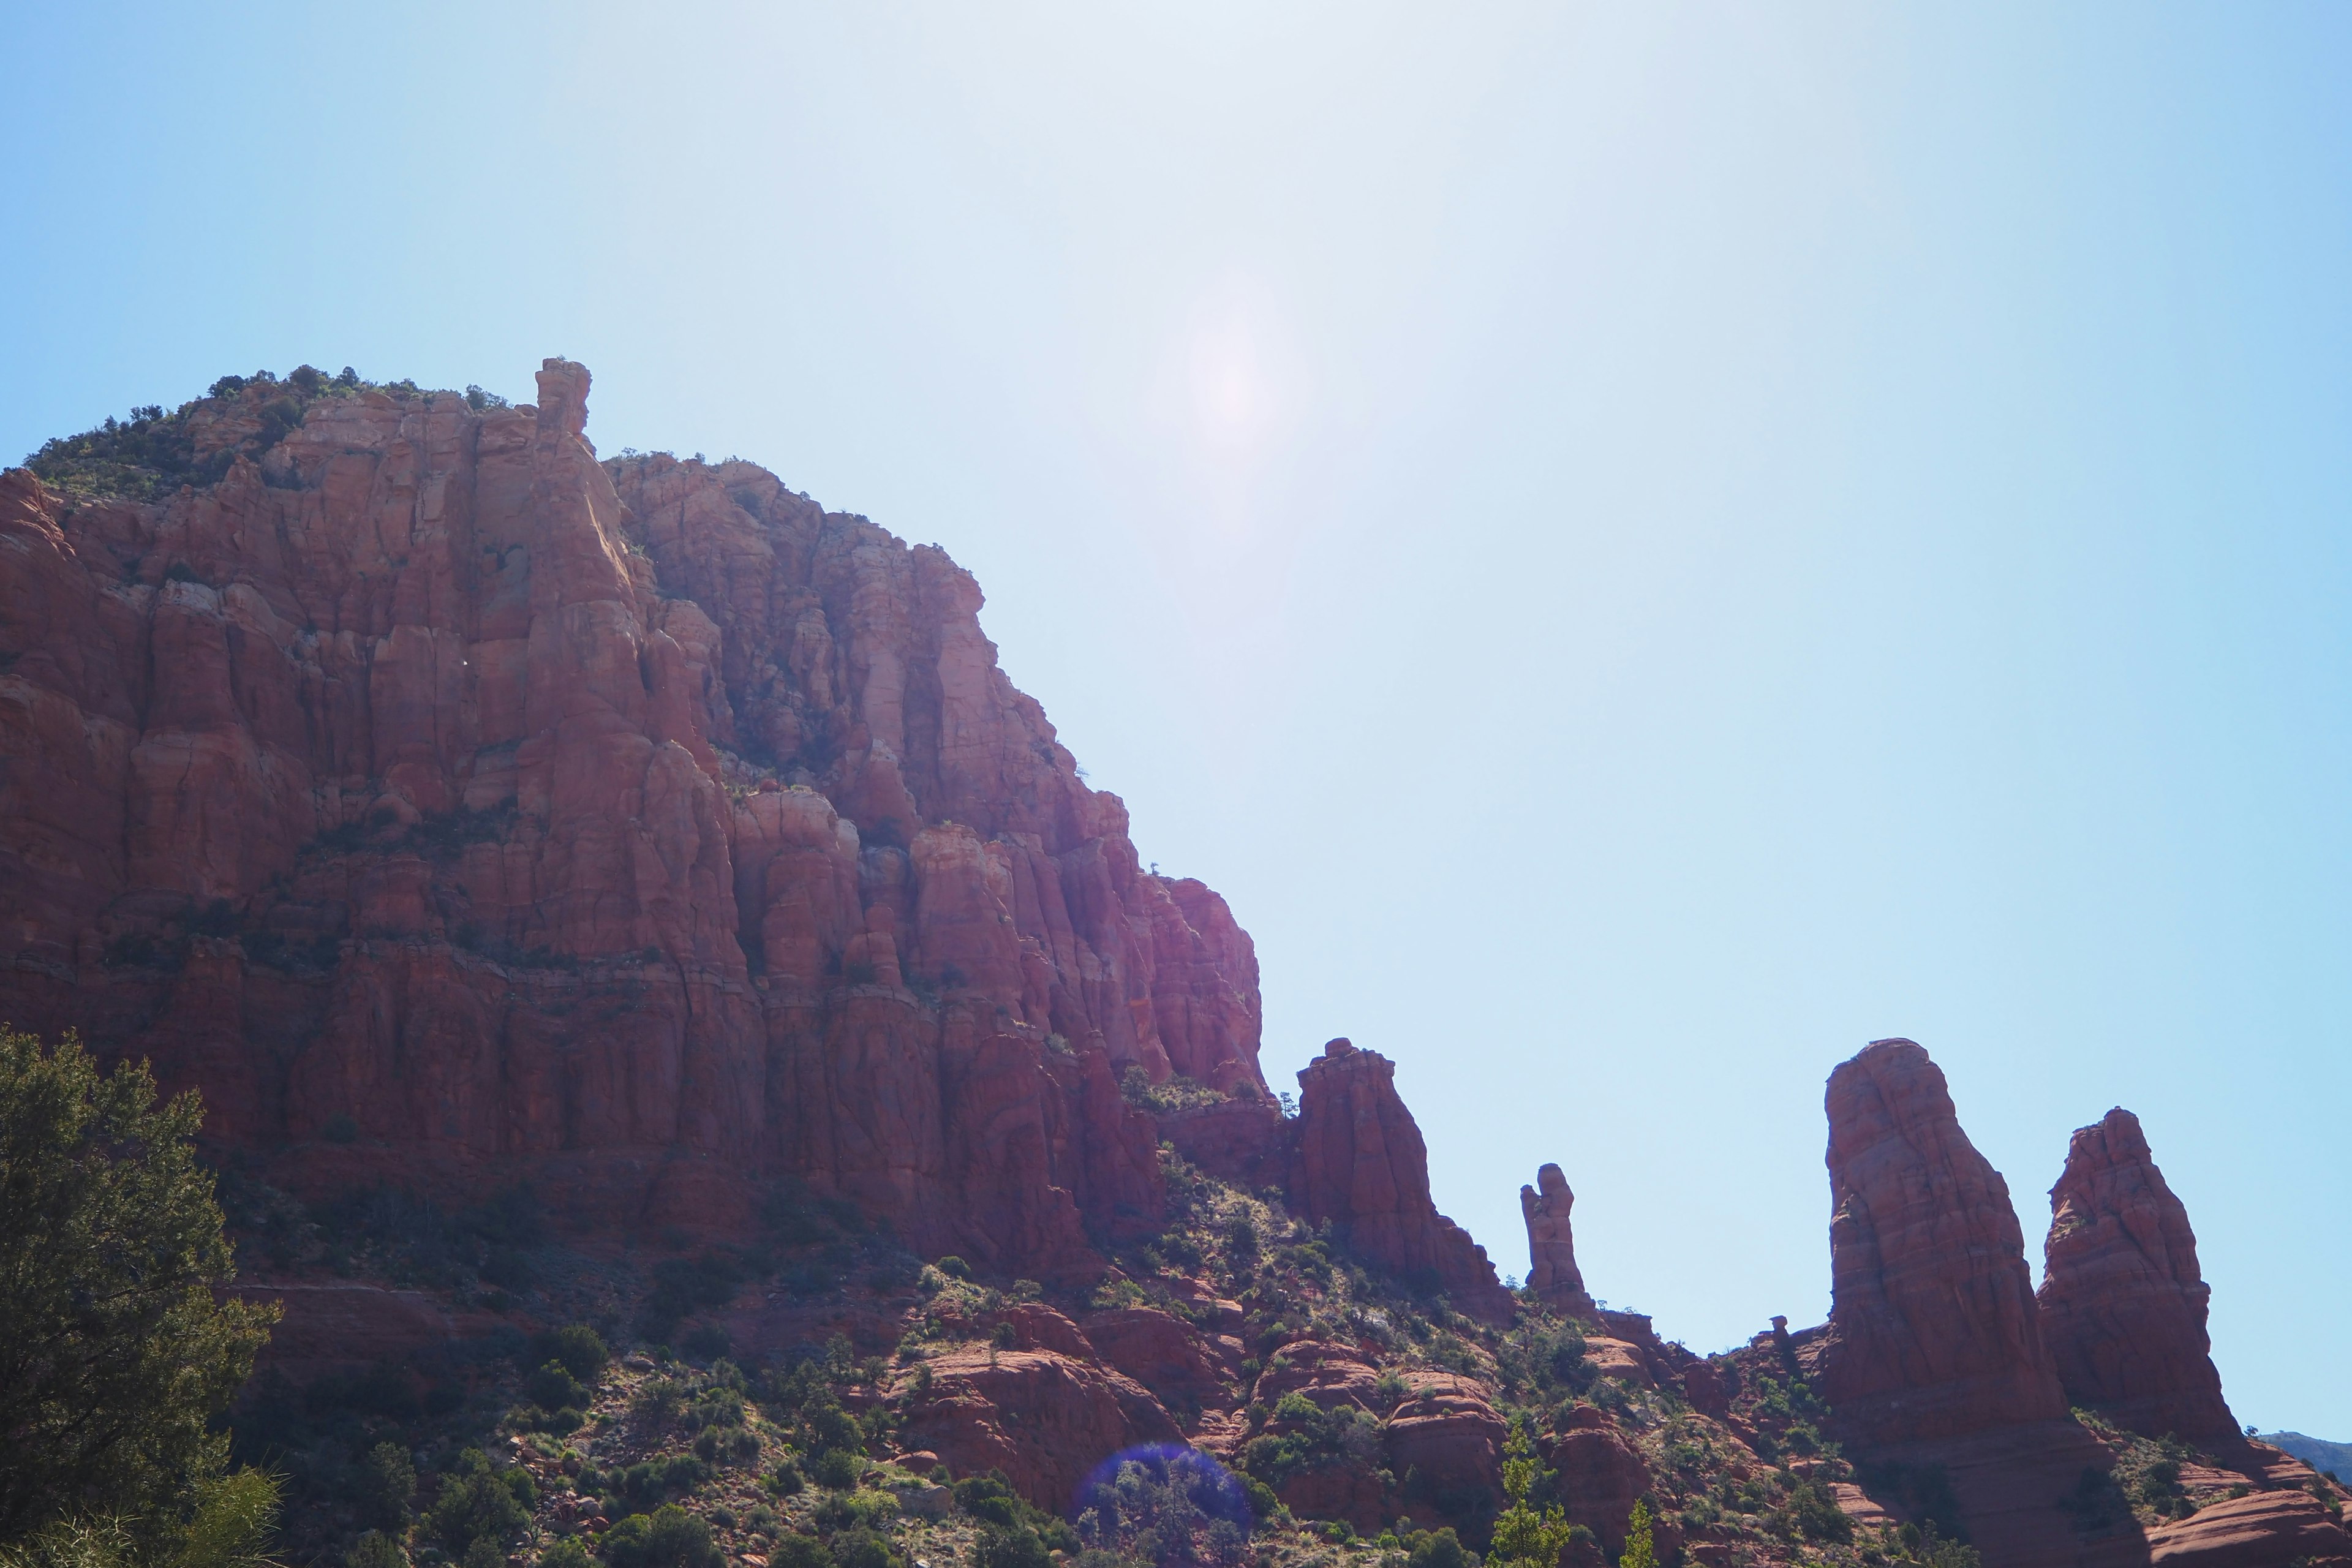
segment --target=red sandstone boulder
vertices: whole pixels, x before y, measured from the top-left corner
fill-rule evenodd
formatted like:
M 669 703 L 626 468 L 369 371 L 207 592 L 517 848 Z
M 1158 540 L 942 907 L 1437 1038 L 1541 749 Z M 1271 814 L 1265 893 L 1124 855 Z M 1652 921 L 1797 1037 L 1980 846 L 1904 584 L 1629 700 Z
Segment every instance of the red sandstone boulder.
M 1393 1085 L 1393 1064 L 1377 1053 L 1358 1050 L 1345 1038 L 1329 1041 L 1322 1056 L 1300 1071 L 1301 1096 L 1289 1192 L 1296 1208 L 1313 1223 L 1330 1222 L 1340 1227 L 1349 1250 L 1376 1267 L 1448 1292 L 1457 1310 L 1498 1326 L 1511 1321 L 1512 1303 L 1483 1251 L 1461 1227 L 1435 1211 L 1430 1191 L 1425 1144 Z
M 1635 1502 L 1652 1488 L 1652 1479 L 1647 1464 L 1612 1425 L 1593 1424 L 1561 1433 L 1539 1445 L 1543 1463 L 1556 1470 L 1570 1522 L 1583 1524 L 1600 1537 L 1612 1559 L 1623 1550 L 1626 1529 Z
M 1387 1526 L 1400 1504 L 1399 1494 L 1385 1485 L 1376 1472 L 1361 1464 L 1340 1464 L 1290 1475 L 1275 1490 L 1286 1509 L 1303 1520 L 1345 1521 L 1360 1534 L 1372 1534 Z
M 1547 1163 L 1539 1168 L 1537 1186 L 1521 1186 L 1520 1202 L 1528 1236 L 1531 1264 L 1527 1284 L 1540 1300 L 1571 1318 L 1590 1318 L 1597 1310 L 1575 1261 L 1570 1217 L 1574 1196 L 1559 1164 Z
M 1501 1486 L 1502 1448 L 1508 1436 L 1507 1426 L 1493 1407 L 1488 1390 L 1476 1381 L 1448 1373 L 1415 1371 L 1404 1374 L 1409 1392 L 1382 1425 L 1382 1444 L 1389 1468 L 1409 1497 L 1430 1498 L 1454 1513 L 1478 1511 L 1477 1499 L 1498 1508 L 1506 1501 Z
M 2070 1402 L 2099 1409 L 2124 1426 L 2154 1436 L 2175 1434 L 2192 1442 L 2239 1445 L 2239 1427 L 2223 1397 L 2206 1329 L 2210 1288 L 2201 1280 L 2194 1237 L 2184 1207 L 2156 1166 L 2139 1123 L 2130 1112 L 2118 1109 L 2073 1135 L 2063 1173 L 2051 1193 L 2053 1217 L 2045 1247 L 2045 1278 L 2038 1295 L 2043 1333 Z
M 1254 1387 L 1252 1400 L 1271 1408 L 1288 1394 L 1298 1393 L 1326 1410 L 1349 1405 L 1379 1415 L 1387 1414 L 1378 1389 L 1379 1373 L 1353 1349 L 1320 1341 L 1303 1340 L 1287 1342 L 1269 1357 Z
M 929 1393 L 910 1399 L 899 1442 L 938 1454 L 959 1476 L 999 1468 L 1026 1499 L 1049 1511 L 1066 1511 L 1091 1468 L 1122 1448 L 1147 1443 L 1181 1442 L 1178 1427 L 1147 1391 L 1122 1374 L 1056 1352 L 963 1350 L 930 1361 L 933 1380 Z
M 2042 1336 L 2019 1225 L 2005 1184 L 1963 1134 L 1942 1075 L 1917 1044 L 1895 1038 L 1874 1043 L 1832 1073 L 1827 1090 L 1833 1301 L 1829 1342 L 1822 1348 L 1823 1394 L 1842 1432 L 1858 1442 L 1891 1443 L 1951 1436 L 2020 1423 L 2063 1419 L 2068 1407 Z

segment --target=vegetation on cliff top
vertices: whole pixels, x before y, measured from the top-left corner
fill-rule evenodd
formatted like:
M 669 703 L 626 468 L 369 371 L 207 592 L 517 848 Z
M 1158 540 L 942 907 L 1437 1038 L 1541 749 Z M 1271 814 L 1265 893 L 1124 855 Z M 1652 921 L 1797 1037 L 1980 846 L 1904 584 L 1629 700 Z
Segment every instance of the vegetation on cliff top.
M 364 380 L 349 365 L 332 377 L 305 363 L 282 377 L 266 368 L 247 375 L 227 374 L 214 382 L 205 395 L 168 411 L 159 405 L 140 405 L 77 435 L 51 438 L 26 458 L 25 465 L 53 489 L 84 499 L 156 500 L 185 485 L 202 487 L 220 480 L 240 455 L 257 456 L 300 425 L 310 405 L 322 400 L 355 396 L 371 390 L 402 400 L 432 395 L 411 380 L 378 384 Z M 475 410 L 506 405 L 506 400 L 471 385 L 463 395 Z M 209 416 L 216 424 L 214 448 L 198 456 L 198 423 Z

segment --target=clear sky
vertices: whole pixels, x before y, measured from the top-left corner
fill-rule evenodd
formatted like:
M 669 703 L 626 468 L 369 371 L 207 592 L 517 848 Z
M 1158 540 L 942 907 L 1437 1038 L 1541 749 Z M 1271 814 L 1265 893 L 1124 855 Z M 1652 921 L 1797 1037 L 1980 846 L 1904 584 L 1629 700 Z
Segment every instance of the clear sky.
M 1098 784 L 1128 797 L 1143 856 L 1223 889 L 1259 943 L 1276 1083 L 1339 1032 L 1390 1055 L 1429 1142 L 1438 1198 L 1512 1272 L 1527 1266 L 1515 1192 L 1546 1159 L 1566 1167 L 1591 1286 L 1704 1350 L 1828 1309 L 1822 1080 L 1871 1037 L 1911 1035 L 1946 1067 L 1968 1131 L 2010 1180 L 2034 1258 L 2069 1131 L 2119 1102 L 2137 1110 L 2200 1234 L 2224 1384 L 2243 1421 L 2352 1437 L 2352 1076 L 2345 1047 L 2352 984 L 2352 11 L 2330 5 L 1486 6 L 454 5 L 19 5 L 2 8 L 0 458 L 231 373 L 312 363 L 525 396 L 544 354 L 589 363 L 599 445 L 739 455 L 973 567 L 991 596 L 983 623 Z

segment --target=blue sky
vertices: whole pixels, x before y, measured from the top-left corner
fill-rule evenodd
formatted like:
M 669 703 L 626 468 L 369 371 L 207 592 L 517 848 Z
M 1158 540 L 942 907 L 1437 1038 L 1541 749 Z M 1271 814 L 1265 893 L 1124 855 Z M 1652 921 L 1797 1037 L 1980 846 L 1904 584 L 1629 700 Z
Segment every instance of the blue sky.
M 1521 1270 L 1516 1187 L 1549 1159 L 1569 1171 L 1587 1279 L 1702 1350 L 1827 1311 L 1822 1080 L 1869 1038 L 1910 1034 L 1945 1065 L 1969 1131 L 2008 1177 L 2035 1256 L 2068 1131 L 2120 1102 L 2138 1111 L 2200 1233 L 2225 1387 L 2243 1420 L 2352 1436 L 2347 1013 L 2352 999 L 2352 599 L 2351 13 L 2318 6 L 1452 8 L 1374 7 L 457 6 L 425 1 L 389 19 L 357 7 L 16 7 L 0 16 L 0 168 L 14 211 L 0 268 L 0 455 L 254 367 L 313 363 L 524 395 L 543 354 L 589 363 L 599 444 L 750 456 L 824 500 L 951 550 L 992 595 L 983 623 L 1100 784 L 1129 798 L 1144 856 L 1223 889 L 1259 942 L 1277 1082 L 1338 1032 L 1389 1054 L 1429 1140 L 1440 1204 Z

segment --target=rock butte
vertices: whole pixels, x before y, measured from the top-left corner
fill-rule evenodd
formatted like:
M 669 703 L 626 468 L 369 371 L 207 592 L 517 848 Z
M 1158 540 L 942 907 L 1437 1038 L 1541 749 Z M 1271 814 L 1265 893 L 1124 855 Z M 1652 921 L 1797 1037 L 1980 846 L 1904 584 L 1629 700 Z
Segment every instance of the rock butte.
M 1071 1307 L 1006 1305 L 989 1341 L 890 1374 L 902 1452 L 1006 1475 L 1050 1508 L 1111 1451 L 1183 1440 L 1226 1458 L 1316 1411 L 1352 1411 L 1353 1458 L 1285 1479 L 1289 1508 L 1374 1531 L 1409 1509 L 1475 1530 L 1501 1500 L 1500 1375 L 1486 1352 L 1423 1365 L 1330 1323 L 1273 1323 L 1170 1262 L 1152 1302 L 1085 1306 L 1114 1248 L 1160 1234 L 1171 1207 L 1162 1142 L 1207 1177 L 1278 1197 L 1346 1259 L 1447 1302 L 1466 1342 L 1520 1322 L 1581 1326 L 1580 1377 L 1685 1399 L 1735 1479 L 1771 1472 L 1759 1397 L 1790 1375 L 1814 1388 L 1859 1471 L 1833 1504 L 1864 1525 L 1916 1512 L 1917 1477 L 1939 1475 L 1990 1564 L 2347 1564 L 2352 1548 L 2307 1467 L 2238 1436 L 2210 1357 L 2194 1236 L 2127 1111 L 2077 1132 L 2058 1187 L 2038 1299 L 2006 1184 L 1966 1139 L 1942 1075 L 1916 1043 L 1876 1041 L 1829 1080 L 1833 1308 L 1830 1323 L 1702 1359 L 1593 1300 L 1574 1257 L 1566 1173 L 1548 1163 L 1521 1197 L 1533 1269 L 1518 1299 L 1431 1197 L 1427 1149 L 1382 1057 L 1337 1038 L 1301 1073 L 1298 1114 L 1285 1115 L 1261 1077 L 1259 976 L 1250 939 L 1210 889 L 1141 868 L 1118 797 L 1088 788 L 1037 703 L 1011 686 L 979 626 L 980 589 L 945 553 L 810 502 L 751 463 L 597 457 L 586 437 L 588 371 L 549 359 L 532 407 L 373 389 L 307 399 L 272 424 L 280 383 L 199 401 L 179 417 L 219 479 L 149 502 L 62 494 L 19 468 L 0 482 L 0 1018 L 152 1061 L 165 1087 L 201 1089 L 215 1144 L 303 1194 L 391 1182 L 455 1199 L 527 1181 L 577 1237 L 741 1237 L 770 1184 L 793 1181 L 889 1223 L 912 1249 L 1045 1282 Z M 244 1281 L 289 1303 L 275 1369 L 307 1378 L 491 1330 L 487 1311 L 364 1281 Z M 1583 1400 L 1559 1409 L 1538 1447 L 1593 1541 L 1563 1563 L 1619 1552 L 1634 1500 L 1671 1484 L 1645 1426 Z M 2116 1450 L 2069 1415 L 2071 1402 L 2128 1429 L 2202 1444 L 2206 1507 L 2162 1528 L 2084 1524 L 2057 1503 Z M 749 1354 L 807 1340 L 808 1316 L 786 1292 L 726 1310 Z M 1666 1514 L 1657 1537 L 1667 1561 L 1733 1562 L 1729 1528 Z M 845 1321 L 886 1347 L 897 1324 Z

